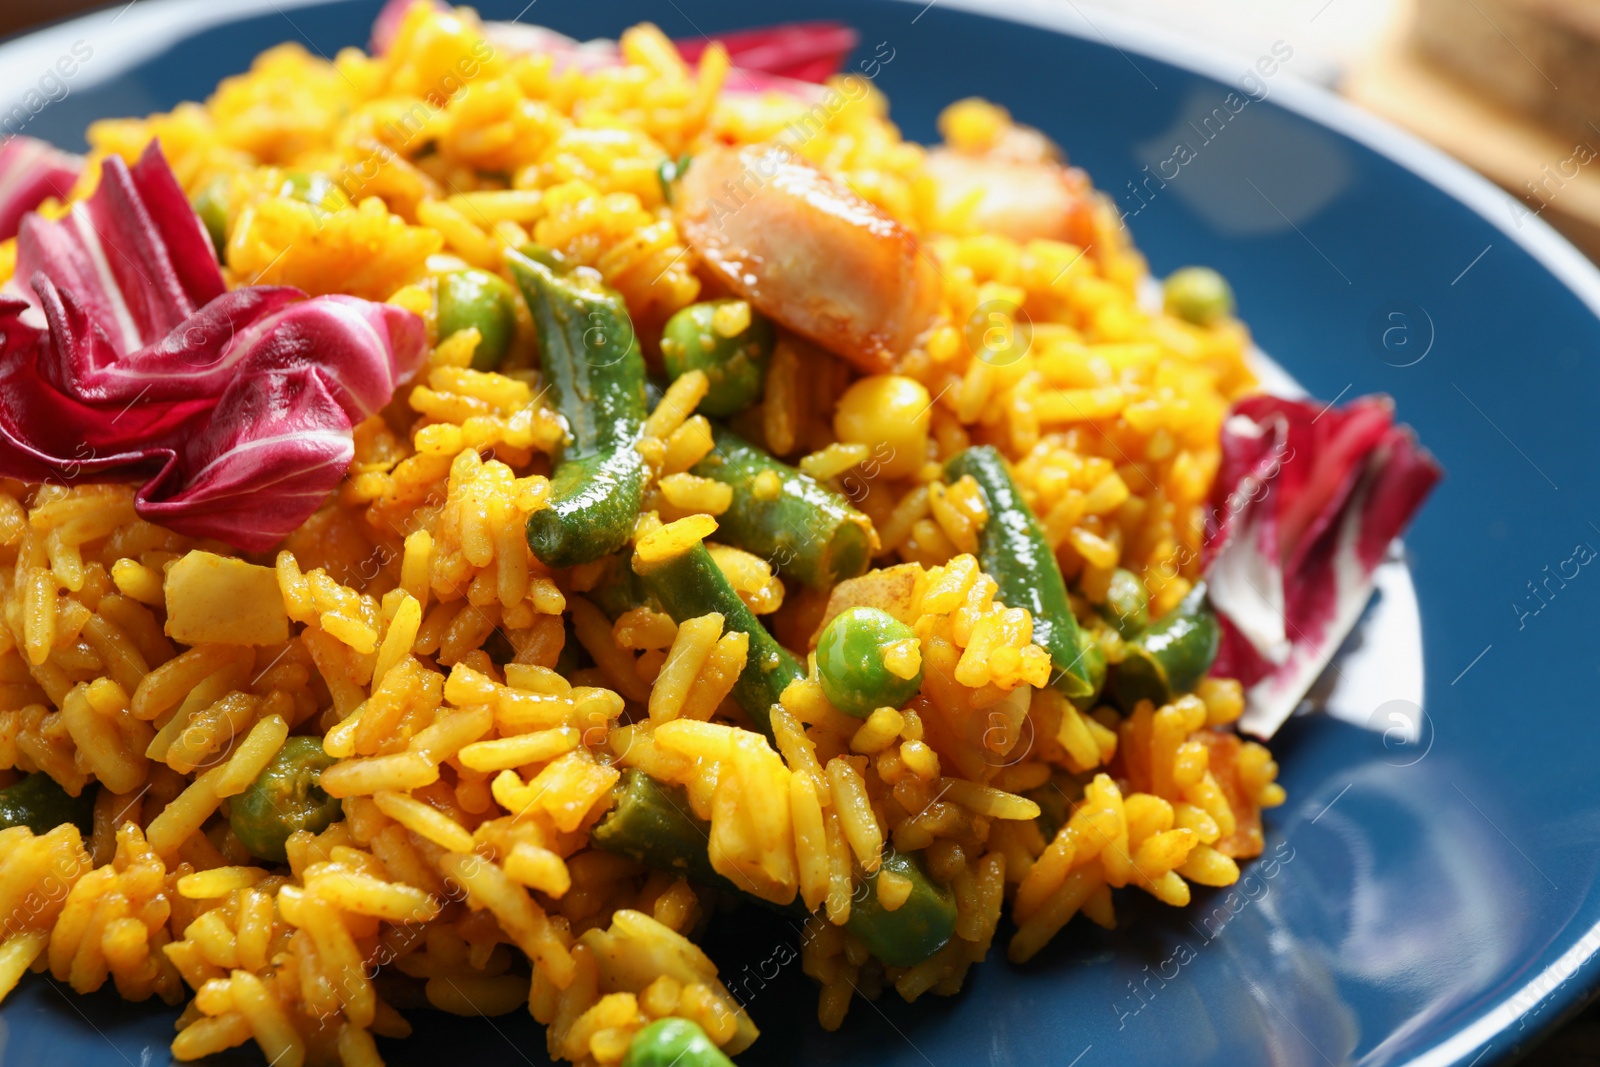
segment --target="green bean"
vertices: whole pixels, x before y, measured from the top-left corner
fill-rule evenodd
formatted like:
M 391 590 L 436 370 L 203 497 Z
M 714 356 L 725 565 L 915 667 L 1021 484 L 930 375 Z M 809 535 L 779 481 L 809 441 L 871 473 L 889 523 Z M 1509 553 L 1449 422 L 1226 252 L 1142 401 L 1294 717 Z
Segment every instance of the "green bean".
M 758 900 L 713 869 L 708 851 L 709 825 L 694 815 L 682 787 L 657 782 L 639 770 L 628 769 L 614 791 L 615 805 L 592 832 L 595 845 L 653 868 L 680 873 L 689 879 Z M 864 875 L 852 902 L 850 916 L 845 925 L 877 958 L 894 967 L 917 965 L 943 947 L 955 933 L 956 909 L 952 891 L 934 882 L 918 858 L 886 849 L 878 872 Z M 890 912 L 878 902 L 876 888 L 878 874 L 886 870 L 912 881 L 912 891 L 900 907 Z M 798 916 L 806 914 L 804 903 L 798 901 L 778 910 Z
M 733 1061 L 724 1054 L 697 1024 L 684 1018 L 666 1017 L 649 1024 L 634 1034 L 620 1067 L 734 1067 Z
M 236 837 L 252 855 L 271 862 L 286 863 L 285 843 L 290 835 L 299 830 L 319 832 L 342 817 L 342 803 L 319 788 L 320 774 L 337 761 L 325 752 L 319 737 L 297 736 L 288 738 L 271 761 L 245 791 L 229 801 L 228 819 Z
M 1125 659 L 1118 665 L 1111 689 L 1116 703 L 1125 711 L 1131 711 L 1140 699 L 1149 699 L 1158 707 L 1195 688 L 1215 659 L 1220 641 L 1219 624 L 1207 601 L 1205 583 L 1200 583 L 1170 612 L 1155 622 L 1125 646 Z
M 742 631 L 750 636 L 746 663 L 733 687 L 732 696 L 760 731 L 771 737 L 770 712 L 788 685 L 806 676 L 801 666 L 770 634 L 743 602 L 701 542 L 678 555 L 646 566 L 636 558 L 634 564 L 646 589 L 678 624 L 716 611 L 724 617 L 725 632 Z
M 0 790 L 0 829 L 25 826 L 37 834 L 42 835 L 63 824 L 72 823 L 85 833 L 91 831 L 95 790 L 86 785 L 75 798 L 45 772 L 35 772 Z
M 1216 271 L 1203 267 L 1185 267 L 1171 274 L 1164 283 L 1164 301 L 1167 312 L 1196 325 L 1209 326 L 1231 314 L 1235 305 L 1232 291 L 1225 279 Z
M 549 566 L 561 568 L 590 562 L 619 549 L 628 539 L 639 512 L 645 481 L 644 461 L 636 448 L 646 414 L 643 359 L 622 299 L 582 270 L 559 272 L 543 261 L 550 254 L 539 249 L 532 256 L 512 251 L 505 257 L 533 315 L 538 337 L 542 372 L 571 438 L 555 461 L 547 507 L 531 515 L 527 524 L 527 540 L 534 554 Z
M 1116 568 L 1112 574 L 1105 601 L 1098 609 L 1099 614 L 1125 638 L 1133 637 L 1149 624 L 1148 593 L 1142 579 L 1130 571 L 1123 568 Z
M 921 667 L 912 678 L 902 678 L 890 672 L 885 662 L 885 653 L 892 643 L 917 641 L 912 628 L 880 609 L 869 607 L 855 607 L 842 612 L 831 620 L 819 636 L 816 652 L 818 678 L 825 695 L 838 710 L 857 718 L 864 718 L 880 707 L 900 708 L 918 692 L 922 679 Z
M 996 599 L 1009 607 L 1025 607 L 1032 617 L 1034 642 L 1050 654 L 1053 670 L 1052 684 L 1068 698 L 1091 697 L 1096 689 L 1078 637 L 1079 629 L 1068 600 L 1062 573 L 1033 513 L 1022 498 L 1000 453 L 991 446 L 974 446 L 955 455 L 945 464 L 946 479 L 952 483 L 970 474 L 983 494 L 988 516 L 979 536 L 978 558 L 982 568 L 999 586 Z
M 1088 710 L 1099 696 L 1105 685 L 1108 673 L 1108 664 L 1106 655 L 1097 638 L 1088 630 L 1080 627 L 1078 631 L 1078 642 L 1081 658 L 1091 690 L 1085 695 L 1072 698 L 1072 702 L 1081 710 Z
M 816 589 L 827 590 L 840 581 L 866 572 L 877 544 L 871 521 L 842 495 L 718 425 L 713 427 L 714 450 L 692 468 L 692 473 L 730 485 L 734 492 L 731 507 L 718 518 L 720 540 L 767 559 L 784 575 Z M 777 481 L 777 495 L 757 493 L 757 479 L 769 474 L 762 482 Z
M 857 937 L 874 956 L 889 966 L 910 967 L 922 962 L 944 947 L 954 933 L 957 913 L 954 895 L 948 888 L 933 881 L 917 855 L 898 851 L 886 845 L 879 870 L 864 877 L 853 901 L 846 929 Z M 876 889 L 878 878 L 886 870 L 912 882 L 911 895 L 896 909 L 890 912 L 880 903 Z
M 705 415 L 717 417 L 733 415 L 750 407 L 760 398 L 775 338 L 772 322 L 751 308 L 749 326 L 732 336 L 723 336 L 716 328 L 717 309 L 733 304 L 731 299 L 692 304 L 671 316 L 664 329 L 660 347 L 665 367 L 672 380 L 695 369 L 705 372 L 710 387 L 696 409 Z
M 439 277 L 437 297 L 438 336 L 443 339 L 469 327 L 478 329 L 480 340 L 472 361 L 473 369 L 491 372 L 499 367 L 514 340 L 516 328 L 515 296 L 510 285 L 498 275 L 475 269 L 465 269 Z
M 660 606 L 646 589 L 642 580 L 632 568 L 628 553 L 619 553 L 606 558 L 601 574 L 593 588 L 584 594 L 609 619 L 614 621 L 625 612 L 643 606 L 661 610 Z

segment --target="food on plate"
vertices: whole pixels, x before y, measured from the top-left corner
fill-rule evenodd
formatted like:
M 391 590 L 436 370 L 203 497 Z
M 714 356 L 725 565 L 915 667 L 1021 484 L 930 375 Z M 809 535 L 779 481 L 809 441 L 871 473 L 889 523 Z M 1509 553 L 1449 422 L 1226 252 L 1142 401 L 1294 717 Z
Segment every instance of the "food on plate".
M 1045 136 L 981 100 L 950 105 L 935 149 L 904 141 L 872 81 L 892 52 L 842 69 L 855 35 L 837 24 L 795 25 L 677 46 L 648 24 L 589 44 L 419 0 L 386 6 L 366 52 L 273 47 L 200 104 L 92 125 L 83 158 L 19 137 L 0 149 L 0 903 L 0 997 L 37 969 L 76 989 L 183 1004 L 171 1055 L 186 1062 L 252 1042 L 272 1065 L 381 1063 L 375 1037 L 404 1038 L 417 1011 L 534 1015 L 554 1056 L 574 1063 L 724 1067 L 755 1043 L 769 1005 L 697 944 L 734 907 L 764 908 L 802 932 L 782 960 L 817 981 L 819 1024 L 839 1028 L 856 998 L 948 996 L 991 954 L 1025 965 L 1075 918 L 1109 927 L 1130 892 L 1185 907 L 1195 886 L 1230 886 L 1266 843 L 1263 812 L 1285 801 L 1267 738 L 1330 658 L 1370 594 L 1374 570 L 1440 474 L 1380 397 L 1334 407 L 1261 393 L 1227 282 L 1191 267 L 1156 288 L 1111 205 Z

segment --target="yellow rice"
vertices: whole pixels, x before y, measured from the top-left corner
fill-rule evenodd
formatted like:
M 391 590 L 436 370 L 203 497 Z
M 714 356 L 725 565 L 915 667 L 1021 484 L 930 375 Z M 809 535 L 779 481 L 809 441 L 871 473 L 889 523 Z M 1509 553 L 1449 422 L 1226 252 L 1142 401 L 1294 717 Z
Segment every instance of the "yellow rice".
M 816 127 L 796 148 L 920 236 L 941 267 L 940 321 L 900 366 L 932 396 L 929 454 L 896 477 L 863 477 L 874 453 L 835 436 L 834 407 L 855 372 L 816 347 L 784 337 L 743 432 L 849 493 L 871 519 L 914 642 L 895 652 L 890 669 L 927 678 L 915 700 L 856 721 L 832 708 L 813 679 L 791 685 L 773 714 L 775 744 L 751 730 L 728 698 L 749 646 L 715 614 L 677 624 L 646 608 L 609 620 L 594 603 L 595 567 L 553 573 L 529 553 L 521 530 L 548 495 L 549 459 L 565 429 L 542 400 L 527 316 L 500 372 L 470 370 L 475 331 L 438 342 L 417 381 L 356 431 L 356 456 L 341 490 L 271 558 L 246 560 L 139 520 L 126 486 L 0 486 L 0 784 L 34 771 L 96 796 L 94 831 L 0 829 L 0 997 L 32 967 L 87 993 L 111 981 L 124 998 L 187 1002 L 171 1051 L 185 1061 L 253 1041 L 272 1064 L 379 1064 L 373 1038 L 411 1031 L 372 977 L 405 977 L 436 1010 L 477 1015 L 528 1009 L 547 1029 L 550 1053 L 580 1063 L 618 1063 L 637 1029 L 668 1014 L 693 1019 L 730 1054 L 756 1040 L 755 1021 L 691 939 L 718 906 L 715 892 L 589 846 L 624 766 L 682 786 L 711 831 L 712 865 L 754 895 L 811 907 L 801 965 L 820 984 L 819 1021 L 839 1027 L 854 996 L 950 994 L 989 952 L 1005 905 L 1018 924 L 1005 954 L 1028 961 L 1077 913 L 1111 926 L 1114 890 L 1133 886 L 1180 907 L 1194 885 L 1230 885 L 1261 846 L 1260 811 L 1284 800 L 1267 750 L 1222 731 L 1243 708 L 1238 683 L 1215 678 L 1167 707 L 1081 711 L 1045 687 L 1050 661 L 972 557 L 985 516 L 975 484 L 942 484 L 937 461 L 974 442 L 1002 447 L 1088 615 L 1118 566 L 1140 574 L 1160 615 L 1192 587 L 1223 412 L 1251 384 L 1238 322 L 1200 329 L 1139 305 L 1144 263 L 1101 201 L 1089 249 L 975 231 L 961 206 L 940 208 L 921 148 L 902 141 L 882 98 L 858 77 L 821 125 L 792 99 L 721 95 L 727 57 L 715 47 L 693 71 L 653 26 L 623 34 L 624 66 L 586 72 L 494 49 L 471 13 L 415 6 L 386 57 L 346 50 L 328 62 L 290 43 L 270 50 L 203 103 L 90 127 L 93 155 L 133 158 L 156 136 L 189 193 L 228 178 L 230 284 L 272 283 L 391 301 L 434 320 L 428 278 L 464 263 L 500 271 L 503 251 L 532 238 L 601 273 L 646 337 L 703 290 L 655 177 L 659 162 L 711 141 L 759 142 L 802 120 Z M 649 418 L 641 447 L 653 479 L 633 550 L 646 563 L 703 540 L 751 610 L 802 653 L 827 597 L 782 581 L 767 562 L 713 540 L 728 488 L 688 472 L 712 447 L 699 372 L 678 378 Z M 957 937 L 917 967 L 883 967 L 843 928 L 861 872 L 877 871 L 885 850 L 918 851 L 958 901 Z M 346 816 L 321 833 L 293 836 L 286 867 L 258 867 L 217 812 L 253 780 L 290 734 L 318 735 L 338 762 L 321 779 Z M 968 332 L 996 301 L 1030 340 L 1014 362 L 977 359 Z M 1003 110 L 971 100 L 947 109 L 941 124 L 952 145 L 987 144 L 1010 128 Z M 286 169 L 328 173 L 348 202 L 330 212 L 274 195 Z M 1047 840 L 1026 794 L 1071 775 L 1088 782 Z M 903 904 L 911 884 L 886 870 L 876 888 L 884 908 Z M 557 671 L 569 627 L 595 666 Z M 719 312 L 718 332 L 738 333 L 751 311 L 739 301 Z

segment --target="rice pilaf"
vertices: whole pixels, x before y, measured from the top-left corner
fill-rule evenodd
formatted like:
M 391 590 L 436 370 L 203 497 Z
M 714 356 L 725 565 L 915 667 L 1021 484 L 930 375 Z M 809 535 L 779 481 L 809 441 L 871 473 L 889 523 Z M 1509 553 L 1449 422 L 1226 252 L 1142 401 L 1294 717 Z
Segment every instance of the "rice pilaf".
M 222 220 L 228 286 L 281 285 L 384 302 L 419 314 L 429 338 L 423 367 L 383 410 L 354 425 L 354 457 L 335 494 L 273 552 L 250 553 L 141 519 L 131 485 L 0 483 L 0 785 L 40 772 L 92 806 L 87 825 L 0 829 L 0 996 L 32 967 L 86 993 L 111 982 L 125 999 L 185 1003 L 171 1051 L 185 1061 L 254 1041 L 270 1063 L 380 1064 L 373 1037 L 409 1034 L 403 1008 L 491 1015 L 527 1008 L 547 1029 L 550 1055 L 580 1063 L 622 1063 L 636 1032 L 664 1017 L 688 1018 L 729 1055 L 757 1039 L 749 995 L 692 941 L 737 892 L 807 914 L 800 966 L 820 984 L 820 1024 L 840 1027 L 854 996 L 953 994 L 991 948 L 1005 906 L 1016 924 L 1005 954 L 1027 962 L 1077 914 L 1114 926 L 1114 890 L 1132 886 L 1181 907 L 1195 886 L 1228 886 L 1262 849 L 1261 810 L 1284 802 L 1270 753 L 1229 728 L 1244 708 L 1240 683 L 1208 676 L 1186 693 L 1121 709 L 1064 694 L 1030 616 L 979 563 L 990 497 L 972 477 L 945 479 L 945 462 L 974 445 L 997 448 L 1060 567 L 1088 645 L 1114 671 L 1132 640 L 1105 608 L 1114 582 L 1137 578 L 1156 620 L 1175 612 L 1199 581 L 1206 512 L 1228 406 L 1253 388 L 1246 329 L 1229 315 L 1201 326 L 1140 302 L 1148 272 L 1109 203 L 999 107 L 969 99 L 945 110 L 935 151 L 902 140 L 868 77 L 839 75 L 811 98 L 745 90 L 720 45 L 690 66 L 654 26 L 627 30 L 615 65 L 564 63 L 484 28 L 471 12 L 414 4 L 381 57 L 348 48 L 329 63 L 292 43 L 269 50 L 204 103 L 90 127 L 91 161 L 69 201 L 88 197 L 108 156 L 134 162 L 155 139 L 191 200 L 209 192 Z M 541 563 L 524 530 L 552 501 L 552 468 L 571 431 L 546 398 L 533 317 L 519 298 L 504 359 L 475 369 L 482 330 L 440 334 L 439 278 L 468 266 L 511 278 L 506 253 L 537 244 L 617 293 L 653 367 L 668 320 L 697 301 L 725 298 L 721 336 L 748 331 L 752 312 L 690 251 L 661 164 L 728 146 L 774 144 L 821 170 L 915 237 L 934 280 L 934 323 L 875 375 L 797 333 L 780 329 L 756 400 L 724 421 L 737 433 L 850 501 L 874 570 L 816 584 L 785 575 L 786 559 L 719 541 L 739 521 L 732 491 L 704 466 L 721 452 L 702 404 L 720 383 L 692 369 L 652 396 L 637 447 L 644 460 L 644 499 L 621 552 L 569 567 Z M 802 665 L 762 724 L 734 696 L 761 647 L 722 610 L 677 619 L 660 604 L 611 596 L 619 572 L 644 575 L 704 545 L 742 604 Z M 825 695 L 813 652 L 822 624 L 859 605 L 880 609 L 915 635 L 885 654 L 888 671 L 923 679 L 910 700 L 849 715 Z M 243 844 L 229 817 L 293 737 L 320 738 L 336 820 L 287 835 L 279 863 Z M 699 878 L 597 844 L 597 828 L 631 788 L 675 796 L 706 834 Z M 918 960 L 885 961 L 849 923 L 853 910 L 892 914 L 931 890 L 954 902 L 954 933 Z M 998 165 L 1057 173 L 1074 207 L 1049 236 L 1030 235 L 971 182 Z M 318 198 L 283 191 L 305 173 L 326 177 Z M 754 498 L 779 499 L 781 479 L 755 477 Z M 0 275 L 16 269 L 16 241 L 4 243 Z

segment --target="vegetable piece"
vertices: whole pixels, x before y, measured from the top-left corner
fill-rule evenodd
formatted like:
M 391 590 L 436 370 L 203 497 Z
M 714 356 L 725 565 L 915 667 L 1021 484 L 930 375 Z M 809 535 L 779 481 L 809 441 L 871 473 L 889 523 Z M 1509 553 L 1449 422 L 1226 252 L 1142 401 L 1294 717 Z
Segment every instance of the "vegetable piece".
M 885 662 L 885 656 L 893 644 L 917 641 L 913 629 L 884 611 L 870 607 L 856 607 L 844 611 L 829 622 L 822 632 L 816 648 L 818 677 L 825 695 L 838 710 L 857 718 L 864 718 L 880 707 L 900 708 L 919 690 L 923 676 L 920 665 L 913 677 L 903 678 L 891 672 Z
M 1072 702 L 1081 710 L 1088 710 L 1094 703 L 1104 688 L 1108 674 L 1108 661 L 1104 651 L 1096 637 L 1081 626 L 1078 631 L 1078 643 L 1091 691 L 1083 696 L 1072 698 Z
M 220 262 L 225 262 L 229 233 L 228 202 L 232 175 L 221 175 L 209 182 L 194 199 L 193 206 L 213 245 Z
M 208 238 L 154 141 L 134 168 L 108 157 L 96 192 L 60 221 L 29 215 L 17 242 L 17 278 L 30 280 L 26 301 L 0 295 L 0 476 L 60 484 L 84 479 L 143 483 L 135 502 L 140 516 L 190 536 L 219 538 L 247 551 L 267 550 L 308 518 L 343 478 L 353 455 L 352 426 L 388 404 L 398 383 L 415 371 L 425 355 L 422 320 L 398 307 L 337 295 L 308 300 L 292 288 L 252 286 L 227 292 Z M 49 329 L 31 325 L 41 315 Z
M 933 320 L 942 292 L 936 268 L 912 234 L 869 202 L 777 144 L 738 147 L 711 146 L 697 153 L 678 185 L 675 207 L 680 230 L 703 264 L 730 289 L 781 324 L 808 337 L 870 373 L 889 371 Z M 725 203 L 728 188 L 741 191 L 736 209 Z
M 627 541 L 639 512 L 646 474 L 643 458 L 636 449 L 646 414 L 644 361 L 621 296 L 599 284 L 597 276 L 583 268 L 561 272 L 541 260 L 550 254 L 535 249 L 508 253 L 506 258 L 533 316 L 539 340 L 541 367 L 558 411 L 566 421 L 571 439 L 556 459 L 547 507 L 529 517 L 526 534 L 531 549 L 542 562 L 557 568 L 591 562 L 620 548 Z
M 642 606 L 647 606 L 661 610 L 645 587 L 642 579 L 633 570 L 628 554 L 619 553 L 607 559 L 602 572 L 592 589 L 584 595 L 599 608 L 608 619 L 614 620 L 627 611 Z
M 1209 326 L 1231 314 L 1234 308 L 1233 294 L 1226 280 L 1217 271 L 1204 267 L 1185 267 L 1168 276 L 1163 285 L 1165 309 L 1172 315 L 1199 326 Z
M 342 803 L 319 788 L 320 774 L 337 761 L 324 751 L 320 738 L 299 736 L 289 737 L 254 782 L 229 802 L 229 822 L 236 837 L 254 857 L 273 862 L 286 863 L 285 843 L 291 834 L 302 829 L 316 834 L 343 816 Z
M 885 849 L 878 872 L 862 875 L 846 926 L 879 959 L 890 966 L 912 966 L 932 956 L 955 935 L 956 907 L 953 892 L 933 881 L 916 855 Z M 628 769 L 614 789 L 615 804 L 592 832 L 596 847 L 630 857 L 650 867 L 684 874 L 692 880 L 733 892 L 742 892 L 738 886 L 713 870 L 707 849 L 710 827 L 693 814 L 683 788 L 658 782 L 639 770 Z M 894 911 L 885 910 L 877 900 L 876 879 L 886 869 L 912 882 L 910 896 Z M 806 914 L 803 902 L 777 909 L 796 915 Z
M 673 41 L 686 62 L 696 65 L 711 42 L 723 44 L 738 74 L 722 91 L 758 93 L 775 90 L 799 96 L 801 90 L 811 90 L 818 99 L 817 87 L 838 72 L 860 39 L 854 30 L 841 22 L 808 21 Z M 553 55 L 558 72 L 568 60 L 586 70 L 623 63 L 616 40 L 577 41 L 554 31 L 520 22 L 490 21 L 484 25 L 496 47 Z M 373 22 L 368 51 L 375 56 L 383 55 L 393 45 L 413 0 L 387 0 Z M 449 5 L 440 0 L 431 0 L 430 5 L 436 11 L 449 11 Z
M 839 399 L 834 416 L 835 435 L 843 442 L 863 444 L 873 449 L 872 461 L 881 475 L 891 478 L 907 477 L 915 473 L 927 459 L 927 447 L 932 415 L 932 401 L 926 388 L 914 379 L 899 375 L 872 375 L 854 382 Z
M 1100 615 L 1124 637 L 1131 637 L 1144 629 L 1149 623 L 1148 592 L 1142 579 L 1132 572 L 1123 568 L 1116 568 L 1112 573 L 1105 601 L 1098 609 Z
M 225 262 L 230 228 L 238 207 L 234 202 L 234 175 L 224 174 L 213 179 L 194 198 L 193 207 L 214 246 L 219 262 Z M 344 190 L 325 174 L 298 170 L 281 172 L 282 179 L 277 188 L 263 190 L 270 195 L 297 200 L 316 209 L 320 215 L 350 207 L 351 203 Z
M 63 824 L 72 823 L 87 834 L 92 827 L 95 790 L 86 786 L 75 798 L 45 772 L 35 772 L 0 790 L 0 830 L 24 825 L 39 836 Z
M 27 136 L 11 135 L 0 146 L 0 241 L 18 235 L 21 219 L 50 198 L 65 202 L 74 185 L 83 166 L 83 157 L 63 152 L 44 141 Z
M 748 633 L 750 641 L 746 663 L 731 694 L 759 730 L 771 736 L 770 712 L 788 685 L 806 676 L 796 659 L 776 641 L 741 600 L 702 542 L 696 542 L 688 549 L 665 560 L 647 564 L 636 555 L 633 566 L 646 588 L 678 624 L 714 612 L 723 615 L 725 632 Z
M 1090 697 L 1096 690 L 1078 638 L 1078 626 L 1070 606 L 1060 568 L 1033 513 L 1022 498 L 1000 453 L 991 446 L 974 446 L 954 455 L 945 465 L 946 480 L 952 483 L 969 474 L 976 481 L 985 500 L 988 517 L 979 535 L 979 566 L 1000 586 L 996 599 L 1009 607 L 1025 607 L 1032 615 L 1033 641 L 1050 654 L 1055 674 L 1051 684 L 1069 698 Z
M 438 336 L 443 339 L 469 327 L 478 329 L 480 340 L 472 361 L 472 368 L 482 371 L 497 370 L 514 340 L 516 329 L 515 295 L 510 285 L 498 275 L 475 269 L 467 269 L 446 274 L 439 278 L 437 298 L 438 318 Z
M 733 66 L 743 71 L 764 73 L 807 82 L 822 83 L 839 71 L 859 41 L 857 32 L 844 23 L 828 21 L 806 21 L 718 34 L 710 38 L 688 38 L 674 42 L 687 63 L 697 63 L 712 40 L 726 47 Z
M 760 398 L 775 337 L 770 321 L 749 309 L 747 326 L 729 334 L 723 321 L 742 301 L 720 300 L 689 305 L 673 315 L 665 326 L 660 348 L 667 372 L 673 380 L 694 369 L 706 373 L 710 385 L 697 410 L 709 416 L 728 416 L 746 409 Z
M 670 157 L 665 158 L 658 167 L 657 174 L 663 200 L 669 205 L 673 203 L 675 196 L 676 183 L 686 169 L 692 157 L 686 154 L 674 159 Z
M 185 553 L 166 570 L 164 585 L 167 619 L 165 626 L 166 635 L 183 644 L 217 643 L 247 645 L 263 645 L 285 642 L 289 636 L 288 620 L 274 569 L 198 550 Z
M 1149 699 L 1158 707 L 1195 688 L 1215 660 L 1219 641 L 1219 631 L 1216 617 L 1206 600 L 1206 584 L 1200 583 L 1170 612 L 1152 624 L 1125 646 L 1125 657 L 1118 666 L 1111 690 L 1117 703 L 1124 711 L 1131 711 L 1140 699 Z
M 632 1039 L 620 1067 L 734 1067 L 733 1061 L 723 1054 L 698 1025 L 686 1019 L 675 1017 L 668 1017 L 657 1020 L 638 1031 Z
M 345 191 L 327 175 L 320 172 L 297 170 L 284 172 L 282 184 L 277 189 L 277 196 L 300 201 L 324 213 L 343 209 L 351 206 L 351 201 Z
M 1222 460 L 1211 492 L 1203 571 L 1223 631 L 1215 672 L 1238 679 L 1246 686 L 1246 707 L 1240 729 L 1268 738 L 1293 711 L 1356 622 L 1371 595 L 1377 567 L 1443 473 L 1435 459 L 1418 445 L 1409 427 L 1394 424 L 1392 400 L 1381 396 L 1362 397 L 1338 409 L 1316 402 L 1255 395 L 1238 402 L 1222 428 Z
M 916 854 L 885 848 L 878 871 L 864 876 L 845 926 L 876 957 L 888 966 L 901 967 L 915 966 L 945 946 L 954 932 L 957 912 L 955 896 L 948 888 L 933 881 Z M 876 890 L 878 877 L 886 870 L 912 882 L 911 893 L 898 909 L 889 912 L 880 902 Z
M 870 519 L 853 507 L 844 496 L 721 427 L 713 427 L 714 450 L 692 469 L 692 473 L 730 485 L 734 491 L 731 507 L 719 517 L 721 540 L 767 559 L 783 574 L 816 589 L 828 589 L 838 581 L 864 574 L 878 543 Z M 755 480 L 768 472 L 779 480 L 778 495 L 757 495 Z

